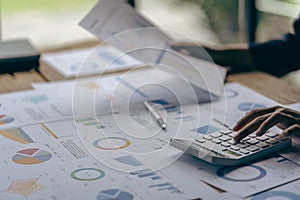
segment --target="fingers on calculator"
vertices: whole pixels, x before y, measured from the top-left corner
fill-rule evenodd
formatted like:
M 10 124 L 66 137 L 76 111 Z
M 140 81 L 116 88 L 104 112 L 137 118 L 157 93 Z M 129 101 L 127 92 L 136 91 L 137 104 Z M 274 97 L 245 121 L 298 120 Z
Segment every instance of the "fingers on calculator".
M 278 126 L 279 128 L 284 129 L 297 123 L 297 117 L 299 117 L 299 113 L 295 113 L 293 110 L 279 106 L 274 106 L 272 107 L 255 109 L 247 113 L 244 117 L 239 120 L 233 128 L 237 133 L 234 137 L 234 141 L 238 142 L 240 141 L 252 133 L 254 133 L 254 131 L 257 136 L 261 136 L 267 132 L 270 128 L 274 126 Z M 284 133 L 287 131 L 283 132 Z

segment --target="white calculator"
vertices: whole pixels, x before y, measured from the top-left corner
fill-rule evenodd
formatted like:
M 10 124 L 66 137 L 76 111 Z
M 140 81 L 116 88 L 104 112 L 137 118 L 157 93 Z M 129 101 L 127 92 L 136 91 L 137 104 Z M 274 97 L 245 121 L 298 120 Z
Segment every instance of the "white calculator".
M 218 165 L 238 165 L 247 162 L 255 160 L 276 152 L 282 149 L 289 147 L 291 144 L 291 138 L 287 137 L 283 137 L 278 133 L 272 131 L 268 131 L 267 133 L 262 136 L 257 137 L 254 133 L 249 135 L 238 143 L 233 140 L 233 137 L 236 133 L 229 129 L 225 129 L 227 130 L 222 130 L 209 134 L 200 137 L 196 137 L 193 141 L 185 140 L 178 139 L 174 138 L 170 140 L 170 145 L 187 153 L 194 156 L 213 164 Z

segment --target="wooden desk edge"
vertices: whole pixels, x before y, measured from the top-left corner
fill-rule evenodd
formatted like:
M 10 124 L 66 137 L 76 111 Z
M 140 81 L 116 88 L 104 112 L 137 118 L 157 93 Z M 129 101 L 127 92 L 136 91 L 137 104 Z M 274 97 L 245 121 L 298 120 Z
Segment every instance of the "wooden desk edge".
M 282 104 L 288 104 L 300 102 L 300 89 L 296 88 L 277 78 L 265 73 L 261 72 L 250 72 L 246 73 L 235 74 L 228 76 L 227 82 L 237 82 L 242 84 L 272 99 Z M 13 76 L 6 74 L 0 75 L 0 83 L 2 86 L 0 89 L 0 93 L 31 89 L 31 82 L 44 82 L 49 81 L 68 80 L 55 70 L 42 61 L 40 61 L 40 74 L 36 72 L 25 72 L 17 73 Z M 76 49 L 88 47 L 92 47 L 98 45 L 100 42 L 96 40 L 87 41 L 79 42 L 75 44 L 65 44 L 58 47 L 48 48 L 40 50 L 41 54 Z

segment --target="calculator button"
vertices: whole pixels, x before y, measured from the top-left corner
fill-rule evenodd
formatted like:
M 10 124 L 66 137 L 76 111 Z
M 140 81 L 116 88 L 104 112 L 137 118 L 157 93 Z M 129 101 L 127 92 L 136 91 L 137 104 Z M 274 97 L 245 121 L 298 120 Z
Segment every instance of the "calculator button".
M 232 133 L 232 130 L 228 129 L 222 129 L 224 130 L 220 130 L 219 132 L 225 135 Z
M 229 149 L 224 149 L 223 152 L 224 152 L 230 155 L 230 156 L 239 157 L 244 156 L 242 154 L 235 151 L 233 151 Z
M 249 139 L 251 138 L 247 137 L 243 139 L 242 138 L 241 142 L 246 142 L 247 140 L 251 140 Z
M 222 142 L 221 145 L 225 147 L 230 147 L 232 145 L 227 142 Z
M 213 138 L 212 141 L 213 143 L 220 144 L 222 141 L 217 138 Z
M 250 152 L 244 149 L 241 149 L 239 152 L 243 154 L 249 154 Z
M 197 138 L 196 140 L 197 142 L 202 143 L 206 142 L 207 141 L 203 138 Z
M 257 137 L 255 133 L 251 133 L 253 134 L 248 135 L 248 137 L 253 138 Z
M 248 144 L 246 143 L 238 143 L 235 145 L 241 148 L 245 148 L 251 145 Z
M 240 150 L 240 147 L 233 145 L 231 145 L 230 149 L 237 151 Z
M 232 138 L 231 140 L 227 141 L 229 144 L 235 145 L 236 144 L 236 140 L 235 142 Z
M 257 146 L 261 148 L 265 148 L 270 146 L 270 145 L 264 142 L 262 142 L 256 145 Z
M 221 133 L 217 132 L 210 134 L 211 137 L 216 138 L 221 137 L 223 135 Z
M 252 138 L 248 140 L 245 142 L 251 145 L 254 145 L 260 142 L 258 141 L 260 140 L 254 139 L 256 138 Z
M 266 142 L 266 143 L 270 144 L 274 145 L 272 144 L 276 144 L 280 142 L 276 139 L 274 138 L 272 139 L 271 139 L 267 141 Z
M 260 148 L 256 146 L 252 145 L 254 146 L 250 146 L 245 149 L 252 152 L 257 151 L 260 149 Z
M 237 134 L 235 132 L 231 132 L 233 133 L 228 134 L 228 136 L 233 137 Z
M 267 136 L 263 135 L 264 136 L 259 136 L 255 138 L 260 141 L 265 141 L 269 139 Z
M 211 150 L 215 149 L 217 145 L 214 143 L 210 141 L 207 141 L 207 142 L 200 144 L 207 149 Z
M 266 136 L 273 138 L 279 135 L 278 133 L 270 131 L 270 132 L 267 133 Z
M 226 135 L 224 135 L 219 138 L 220 140 L 225 142 L 226 141 L 230 140 L 232 138 Z
M 207 135 L 203 137 L 205 140 L 212 140 L 212 137 L 209 135 Z

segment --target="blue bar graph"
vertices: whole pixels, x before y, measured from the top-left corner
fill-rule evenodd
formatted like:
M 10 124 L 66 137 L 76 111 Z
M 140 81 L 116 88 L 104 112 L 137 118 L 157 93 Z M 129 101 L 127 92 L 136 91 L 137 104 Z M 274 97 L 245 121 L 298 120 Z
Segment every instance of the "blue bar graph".
M 169 104 L 166 100 L 162 99 L 158 99 L 156 100 L 151 100 L 152 103 L 157 104 L 164 105 L 168 105 Z
M 169 183 L 160 183 L 162 184 L 157 184 L 149 186 L 149 188 L 157 188 L 158 191 L 163 191 L 167 190 L 172 192 L 170 193 L 178 193 L 182 194 L 184 192 L 182 192 L 171 184 Z
M 140 178 L 146 178 L 148 177 L 152 179 L 153 180 L 158 180 L 162 178 L 156 174 L 156 173 L 149 169 L 144 169 L 142 170 L 141 170 L 129 173 L 132 175 L 136 175 Z
M 153 180 L 158 180 L 162 178 L 158 176 L 157 176 L 153 177 L 150 178 Z
M 147 173 L 151 171 L 148 169 L 144 169 L 142 170 L 141 170 L 129 173 L 132 175 L 135 175 L 142 174 L 146 172 L 147 172 Z
M 151 172 L 149 173 L 139 174 L 138 177 L 142 178 L 155 176 L 157 175 L 153 172 Z

